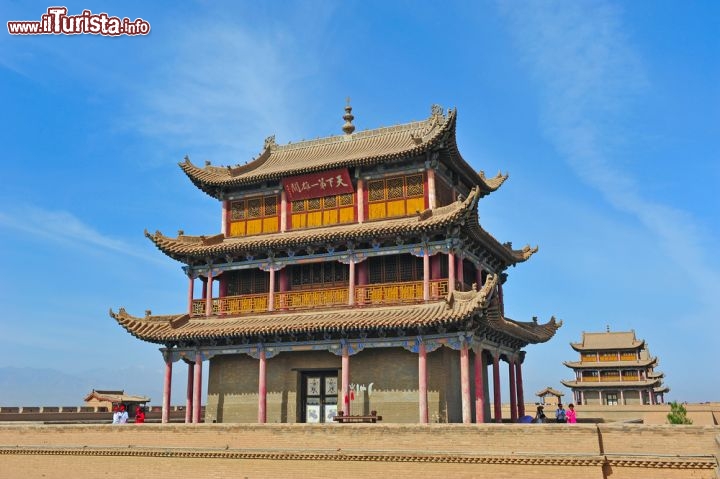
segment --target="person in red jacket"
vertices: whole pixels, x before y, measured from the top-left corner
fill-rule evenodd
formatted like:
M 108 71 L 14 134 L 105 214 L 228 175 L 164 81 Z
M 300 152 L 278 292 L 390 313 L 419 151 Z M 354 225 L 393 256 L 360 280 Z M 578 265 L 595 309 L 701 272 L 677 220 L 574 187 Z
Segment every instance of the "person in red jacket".
M 135 422 L 139 424 L 140 423 L 144 423 L 145 421 L 145 414 L 144 409 L 141 405 L 136 407 L 135 416 Z

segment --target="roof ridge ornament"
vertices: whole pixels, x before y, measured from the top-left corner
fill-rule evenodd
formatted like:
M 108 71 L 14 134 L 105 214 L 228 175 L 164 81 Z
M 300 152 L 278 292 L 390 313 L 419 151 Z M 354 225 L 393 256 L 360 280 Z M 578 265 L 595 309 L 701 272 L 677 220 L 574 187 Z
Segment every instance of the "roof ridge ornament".
M 343 132 L 347 135 L 351 135 L 354 131 L 356 127 L 351 123 L 354 118 L 351 112 L 352 112 L 352 108 L 350 104 L 350 97 L 347 96 L 345 109 L 345 113 L 342 118 L 346 121 L 342 127 Z
M 273 135 L 268 136 L 265 140 L 263 149 L 265 150 L 270 149 L 274 149 L 277 145 L 274 133 Z

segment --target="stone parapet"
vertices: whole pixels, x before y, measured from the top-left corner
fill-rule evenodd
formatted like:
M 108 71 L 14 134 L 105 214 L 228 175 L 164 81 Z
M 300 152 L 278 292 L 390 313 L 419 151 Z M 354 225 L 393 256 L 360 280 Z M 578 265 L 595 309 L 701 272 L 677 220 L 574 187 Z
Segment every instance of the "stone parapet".
M 0 424 L 0 451 L 2 465 L 0 477 L 114 477 L 196 476 L 201 477 L 339 477 L 353 472 L 393 474 L 397 478 L 448 475 L 455 477 L 533 478 L 610 477 L 620 479 L 633 477 L 686 478 L 716 478 L 718 467 L 720 426 L 651 426 L 632 424 L 546 424 L 542 425 L 504 424 L 463 425 L 459 424 L 404 425 L 396 424 L 355 424 L 349 425 L 269 424 L 265 425 L 233 424 L 54 425 Z

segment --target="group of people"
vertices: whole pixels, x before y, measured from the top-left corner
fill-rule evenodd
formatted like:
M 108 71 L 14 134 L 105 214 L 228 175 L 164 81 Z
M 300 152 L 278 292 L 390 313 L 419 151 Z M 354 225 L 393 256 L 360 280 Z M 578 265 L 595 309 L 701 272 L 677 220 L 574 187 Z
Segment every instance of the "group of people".
M 124 404 L 113 405 L 113 415 L 112 424 L 124 424 L 128 422 L 129 418 L 128 413 Z M 135 423 L 145 423 L 145 412 L 142 406 L 138 405 L 135 410 Z
M 558 403 L 558 406 L 555 412 L 555 418 L 557 423 L 577 423 L 577 417 L 576 412 L 572 403 L 568 405 L 568 410 L 566 411 L 561 403 Z M 544 412 L 544 406 L 540 404 L 537 408 L 536 415 L 532 422 L 537 423 L 543 423 L 547 422 L 547 418 Z

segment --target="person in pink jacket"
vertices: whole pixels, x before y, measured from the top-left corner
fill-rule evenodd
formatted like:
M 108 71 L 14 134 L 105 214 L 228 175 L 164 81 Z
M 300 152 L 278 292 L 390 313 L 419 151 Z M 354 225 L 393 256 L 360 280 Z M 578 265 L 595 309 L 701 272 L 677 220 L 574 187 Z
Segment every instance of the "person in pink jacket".
M 576 412 L 574 408 L 574 403 L 573 405 L 572 403 L 568 405 L 568 410 L 566 414 L 568 424 L 569 423 L 577 423 L 577 421 Z

